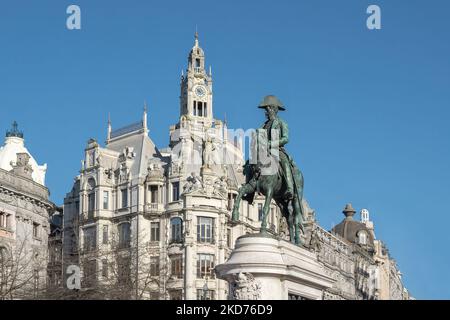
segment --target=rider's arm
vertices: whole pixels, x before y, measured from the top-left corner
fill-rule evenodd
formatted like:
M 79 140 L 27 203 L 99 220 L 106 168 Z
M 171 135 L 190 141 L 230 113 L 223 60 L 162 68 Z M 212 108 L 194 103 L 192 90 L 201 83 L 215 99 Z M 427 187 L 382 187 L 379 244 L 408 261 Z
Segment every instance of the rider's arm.
M 281 147 L 288 143 L 289 139 L 289 135 L 287 123 L 285 122 L 281 119 L 279 119 L 279 139 L 278 141 L 274 140 L 271 141 L 270 146 L 273 147 Z

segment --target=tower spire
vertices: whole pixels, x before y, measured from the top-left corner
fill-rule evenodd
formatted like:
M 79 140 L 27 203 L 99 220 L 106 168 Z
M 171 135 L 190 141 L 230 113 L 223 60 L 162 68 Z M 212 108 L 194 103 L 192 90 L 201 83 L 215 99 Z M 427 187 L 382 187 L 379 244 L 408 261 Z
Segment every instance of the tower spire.
M 107 134 L 107 139 L 106 144 L 108 144 L 111 139 L 111 135 L 112 129 L 111 122 L 110 113 L 108 113 L 108 117 Z
M 144 100 L 144 104 L 143 119 L 143 127 L 146 135 L 148 133 L 147 120 L 147 112 L 148 108 L 147 106 L 147 102 L 148 101 Z
M 196 25 L 195 40 L 195 46 L 198 47 L 199 46 L 198 35 L 197 27 Z

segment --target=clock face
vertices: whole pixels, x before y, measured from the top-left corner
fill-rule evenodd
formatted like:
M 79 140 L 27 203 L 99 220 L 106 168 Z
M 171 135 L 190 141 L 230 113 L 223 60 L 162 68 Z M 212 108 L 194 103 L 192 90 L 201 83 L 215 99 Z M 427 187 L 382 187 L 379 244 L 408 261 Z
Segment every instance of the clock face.
M 206 89 L 202 86 L 197 86 L 195 89 L 195 94 L 199 97 L 203 97 L 206 93 Z

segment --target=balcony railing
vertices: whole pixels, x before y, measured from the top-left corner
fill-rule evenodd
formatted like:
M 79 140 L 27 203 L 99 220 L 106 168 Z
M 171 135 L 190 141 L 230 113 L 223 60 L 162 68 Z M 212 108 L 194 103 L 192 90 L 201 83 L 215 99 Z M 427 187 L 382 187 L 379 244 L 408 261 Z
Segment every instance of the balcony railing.
M 163 211 L 164 209 L 164 205 L 159 203 L 147 203 L 146 207 L 146 211 L 149 213 L 159 213 Z

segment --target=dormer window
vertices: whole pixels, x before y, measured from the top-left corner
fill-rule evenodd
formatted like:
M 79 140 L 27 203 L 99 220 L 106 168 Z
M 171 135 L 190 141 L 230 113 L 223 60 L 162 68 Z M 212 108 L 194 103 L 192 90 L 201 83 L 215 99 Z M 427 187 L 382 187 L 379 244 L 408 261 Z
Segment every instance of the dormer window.
M 364 232 L 359 232 L 358 235 L 359 244 L 364 245 L 368 244 L 367 243 L 367 234 Z

